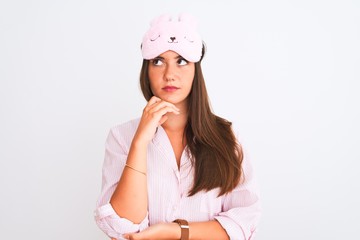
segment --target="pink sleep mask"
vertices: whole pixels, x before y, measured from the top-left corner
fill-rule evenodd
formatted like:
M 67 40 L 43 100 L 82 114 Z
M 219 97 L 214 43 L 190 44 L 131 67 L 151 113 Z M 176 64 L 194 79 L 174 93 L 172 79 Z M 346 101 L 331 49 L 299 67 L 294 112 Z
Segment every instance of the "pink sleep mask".
M 197 31 L 197 22 L 193 17 L 187 14 L 183 14 L 179 16 L 179 18 L 174 20 L 168 15 L 162 15 L 152 20 L 149 30 L 144 35 L 142 43 L 142 55 L 144 59 L 152 59 L 169 50 L 171 50 L 177 53 L 190 62 L 197 62 L 201 59 L 202 51 L 202 40 Z

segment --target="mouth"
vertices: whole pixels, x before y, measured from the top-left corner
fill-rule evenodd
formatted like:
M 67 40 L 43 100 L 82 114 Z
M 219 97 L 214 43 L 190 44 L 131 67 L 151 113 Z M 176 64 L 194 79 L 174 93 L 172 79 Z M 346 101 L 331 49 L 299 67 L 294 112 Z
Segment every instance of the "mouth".
M 163 88 L 162 89 L 168 92 L 172 92 L 177 90 L 180 88 L 173 86 L 166 86 Z

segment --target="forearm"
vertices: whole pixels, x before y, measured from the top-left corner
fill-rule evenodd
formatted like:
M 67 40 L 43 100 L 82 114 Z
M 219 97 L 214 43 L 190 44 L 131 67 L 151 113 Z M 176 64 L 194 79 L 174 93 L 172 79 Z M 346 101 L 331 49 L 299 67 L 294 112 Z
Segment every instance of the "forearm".
M 229 238 L 226 232 L 219 222 L 215 220 L 211 221 L 203 222 L 193 222 L 189 223 L 189 239 L 192 240 L 228 240 Z
M 179 240 L 181 237 L 181 229 L 177 223 L 169 222 L 171 223 L 161 223 L 153 225 L 147 228 L 143 231 L 138 233 L 133 234 L 131 233 L 123 235 L 127 239 L 145 239 L 168 240 Z M 220 224 L 215 219 L 214 221 L 200 222 L 195 222 L 189 223 L 189 240 L 230 240 L 227 234 Z
M 121 217 L 126 218 L 135 223 L 140 223 L 145 217 L 147 213 L 147 179 L 145 175 L 140 172 L 146 173 L 146 158 L 147 144 L 139 144 L 134 141 L 130 148 L 128 158 L 126 164 L 139 171 L 138 172 L 128 167 L 125 167 L 122 174 L 115 191 L 111 198 L 110 202 L 116 213 Z

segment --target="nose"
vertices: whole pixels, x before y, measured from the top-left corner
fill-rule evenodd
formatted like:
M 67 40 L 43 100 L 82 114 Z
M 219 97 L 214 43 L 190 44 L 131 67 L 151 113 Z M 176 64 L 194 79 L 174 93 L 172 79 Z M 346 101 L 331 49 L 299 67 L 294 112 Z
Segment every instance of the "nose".
M 174 42 L 174 40 L 177 38 L 175 37 L 170 37 L 171 41 Z
M 175 66 L 172 64 L 167 64 L 165 71 L 164 77 L 166 81 L 173 81 L 175 80 L 177 75 L 176 72 L 176 66 Z

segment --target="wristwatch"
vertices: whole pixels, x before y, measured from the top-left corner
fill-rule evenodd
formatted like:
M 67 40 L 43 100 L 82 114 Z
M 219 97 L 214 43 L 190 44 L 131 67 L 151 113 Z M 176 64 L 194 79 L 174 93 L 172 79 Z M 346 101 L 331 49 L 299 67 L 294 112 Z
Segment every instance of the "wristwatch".
M 179 240 L 189 240 L 189 228 L 188 221 L 187 221 L 183 219 L 177 219 L 172 222 L 178 223 L 181 229 L 181 239 Z

